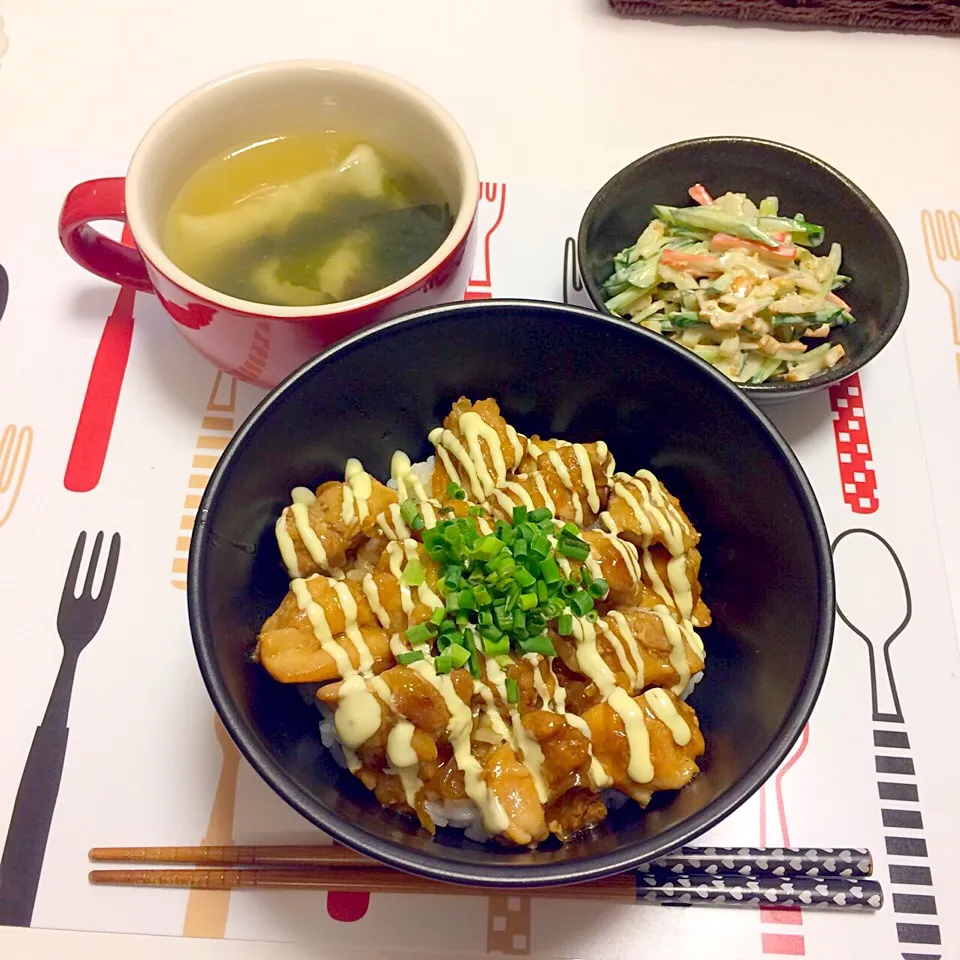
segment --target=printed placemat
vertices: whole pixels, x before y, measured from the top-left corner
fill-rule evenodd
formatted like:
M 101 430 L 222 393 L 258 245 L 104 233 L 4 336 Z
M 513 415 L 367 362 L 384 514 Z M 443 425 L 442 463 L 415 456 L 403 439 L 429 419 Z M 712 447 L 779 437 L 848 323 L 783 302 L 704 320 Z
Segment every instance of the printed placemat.
M 0 236 L 0 546 L 8 668 L 0 676 L 0 824 L 5 835 L 0 897 L 5 922 L 53 928 L 306 942 L 379 952 L 613 958 L 674 956 L 680 944 L 690 955 L 835 957 L 838 938 L 850 938 L 866 956 L 946 956 L 960 939 L 957 919 L 939 908 L 960 894 L 952 867 L 960 852 L 953 814 L 955 775 L 940 746 L 958 720 L 958 651 L 927 468 L 931 445 L 922 443 L 909 365 L 926 355 L 910 332 L 923 323 L 950 332 L 948 299 L 931 276 L 930 317 L 911 306 L 903 333 L 861 376 L 771 412 L 812 479 L 834 541 L 841 611 L 828 678 L 811 722 L 778 773 L 744 806 L 699 841 L 705 845 L 870 847 L 888 896 L 878 915 L 614 905 L 509 897 L 340 896 L 303 892 L 204 893 L 89 887 L 86 854 L 91 845 L 323 842 L 320 834 L 277 799 L 243 760 L 216 722 L 193 659 L 185 612 L 186 552 L 199 499 L 221 450 L 263 393 L 217 372 L 187 347 L 151 296 L 127 293 L 87 276 L 64 256 L 53 231 L 60 199 L 75 180 L 123 168 L 110 158 L 23 153 L 4 158 L 6 182 L 27 185 L 6 206 Z M 481 242 L 467 297 L 516 296 L 583 302 L 572 237 L 590 192 L 490 181 L 481 187 Z M 917 237 L 904 233 L 915 278 L 925 256 L 917 210 Z M 954 270 L 950 240 L 932 248 L 936 270 Z M 942 348 L 928 378 L 941 377 Z M 958 387 L 954 349 L 949 390 Z

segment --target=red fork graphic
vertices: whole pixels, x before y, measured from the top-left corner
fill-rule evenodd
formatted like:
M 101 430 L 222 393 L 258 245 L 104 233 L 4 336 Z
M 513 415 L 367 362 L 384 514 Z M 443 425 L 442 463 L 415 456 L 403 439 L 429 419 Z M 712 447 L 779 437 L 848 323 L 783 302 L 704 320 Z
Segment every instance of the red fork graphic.
M 64 476 L 64 487 L 73 492 L 89 492 L 97 486 L 103 470 L 129 354 L 133 334 L 135 290 L 124 286 L 119 293 L 113 310 L 107 320 L 96 352 Z M 133 246 L 133 241 L 129 229 L 125 226 L 121 242 Z
M 503 220 L 506 200 L 506 185 L 481 181 L 479 203 L 477 215 L 480 219 L 481 230 L 485 224 L 489 224 L 484 235 L 481 246 L 481 253 L 470 280 L 464 299 L 488 299 L 492 297 L 491 261 L 491 239 Z
M 859 374 L 855 374 L 847 379 L 829 388 L 829 393 L 834 425 L 835 441 L 844 500 L 854 513 L 865 514 L 876 512 L 879 506 L 876 478 L 872 462 L 872 456 Z
M 790 847 L 791 843 L 782 788 L 783 779 L 804 753 L 809 743 L 809 726 L 806 726 L 791 754 L 773 777 L 773 799 L 769 782 L 762 787 L 760 793 L 760 847 L 768 845 Z M 792 932 L 783 932 L 783 928 L 802 928 L 802 914 L 799 908 L 780 908 L 760 907 L 761 925 L 761 946 L 764 954 L 787 956 L 805 956 L 805 943 L 802 929 L 797 929 Z

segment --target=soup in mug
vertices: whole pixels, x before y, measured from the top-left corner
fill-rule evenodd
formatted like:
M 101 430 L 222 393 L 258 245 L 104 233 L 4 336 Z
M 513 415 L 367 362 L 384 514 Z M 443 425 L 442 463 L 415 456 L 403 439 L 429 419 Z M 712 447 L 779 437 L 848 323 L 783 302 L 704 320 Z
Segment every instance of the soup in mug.
M 166 216 L 162 245 L 173 262 L 196 280 L 227 295 L 262 304 L 309 307 L 353 299 L 381 289 L 409 274 L 436 252 L 454 223 L 450 205 L 433 177 L 411 158 L 344 133 L 328 131 L 280 136 L 241 147 L 205 163 L 183 185 Z

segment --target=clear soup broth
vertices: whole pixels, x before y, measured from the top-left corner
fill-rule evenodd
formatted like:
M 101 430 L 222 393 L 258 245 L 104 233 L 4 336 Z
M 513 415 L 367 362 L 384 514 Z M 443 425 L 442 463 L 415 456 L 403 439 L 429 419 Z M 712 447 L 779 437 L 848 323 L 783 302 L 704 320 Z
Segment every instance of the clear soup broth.
M 453 225 L 452 209 L 431 174 L 407 157 L 349 134 L 327 131 L 279 137 L 249 145 L 209 160 L 185 182 L 168 212 L 163 229 L 163 247 L 173 262 L 196 280 L 227 295 L 254 302 L 284 306 L 315 306 L 357 298 L 387 286 L 416 269 L 438 249 Z

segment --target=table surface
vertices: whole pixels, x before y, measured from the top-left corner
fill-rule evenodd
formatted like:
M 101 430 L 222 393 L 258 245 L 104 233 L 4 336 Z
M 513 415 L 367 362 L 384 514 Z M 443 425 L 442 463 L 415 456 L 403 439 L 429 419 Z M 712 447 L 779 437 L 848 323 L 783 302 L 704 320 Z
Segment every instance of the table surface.
M 817 30 L 618 20 L 602 0 L 488 0 L 484 3 L 452 3 L 448 0 L 351 0 L 274 0 L 269 4 L 235 0 L 228 5 L 187 0 L 90 0 L 78 5 L 48 0 L 0 0 L 0 141 L 5 147 L 74 148 L 121 156 L 129 154 L 153 118 L 173 99 L 210 78 L 251 63 L 280 59 L 331 58 L 366 63 L 403 76 L 435 96 L 458 118 L 472 142 L 486 178 L 597 186 L 621 166 L 658 145 L 694 136 L 734 133 L 787 141 L 814 153 L 848 173 L 886 210 L 896 210 L 908 197 L 954 196 L 960 140 L 960 47 L 957 40 Z M 292 945 L 207 941 L 0 928 L 0 954 L 7 956 L 120 958 L 135 951 L 142 960 L 305 957 Z

